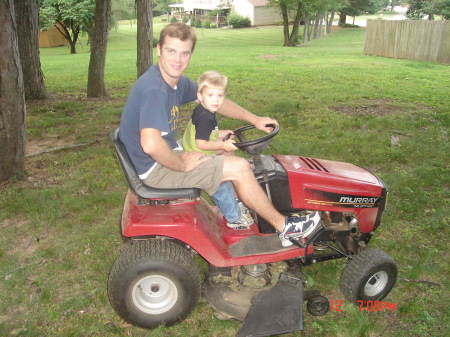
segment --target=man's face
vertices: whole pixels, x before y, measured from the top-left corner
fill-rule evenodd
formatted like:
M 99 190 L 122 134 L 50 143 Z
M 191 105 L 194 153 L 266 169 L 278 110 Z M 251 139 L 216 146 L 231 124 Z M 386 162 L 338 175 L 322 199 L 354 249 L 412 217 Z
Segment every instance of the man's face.
M 159 59 L 158 63 L 163 77 L 168 84 L 173 87 L 177 84 L 180 77 L 189 65 L 190 60 L 192 53 L 192 40 L 181 41 L 180 39 L 167 36 L 165 39 L 163 47 L 158 44 L 157 49 Z

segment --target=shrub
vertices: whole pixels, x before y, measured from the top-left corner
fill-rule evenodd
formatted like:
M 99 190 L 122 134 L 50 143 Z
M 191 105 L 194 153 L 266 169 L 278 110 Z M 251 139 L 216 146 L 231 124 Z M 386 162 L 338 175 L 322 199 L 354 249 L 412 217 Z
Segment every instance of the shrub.
M 251 22 L 249 18 L 247 18 L 235 13 L 232 13 L 228 15 L 228 23 L 234 28 L 238 28 L 249 27 L 251 26 Z
M 210 28 L 211 26 L 211 21 L 207 20 L 204 22 L 204 27 L 206 28 Z
M 171 23 L 178 22 L 177 18 L 174 16 L 172 16 L 170 20 Z
M 358 28 L 361 26 L 353 24 L 349 24 L 345 23 L 346 24 L 341 24 L 340 27 L 343 28 Z
M 210 24 L 210 28 L 216 28 L 216 24 L 212 23 Z
M 194 25 L 196 28 L 200 28 L 202 27 L 202 23 L 201 23 L 200 19 L 195 19 Z
M 152 45 L 152 46 L 154 49 L 157 45 L 159 41 L 159 39 L 157 38 L 153 38 Z
M 196 20 L 194 16 L 193 15 L 190 19 L 190 24 L 193 28 L 195 24 L 195 20 Z
M 182 19 L 182 22 L 186 24 L 188 21 L 187 17 L 185 15 Z

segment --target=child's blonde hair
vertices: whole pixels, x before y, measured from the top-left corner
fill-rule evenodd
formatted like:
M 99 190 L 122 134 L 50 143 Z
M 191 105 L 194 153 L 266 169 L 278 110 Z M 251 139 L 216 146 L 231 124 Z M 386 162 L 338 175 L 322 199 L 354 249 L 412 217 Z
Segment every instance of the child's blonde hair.
M 198 84 L 198 92 L 202 92 L 204 88 L 208 87 L 212 87 L 221 88 L 225 89 L 227 85 L 227 77 L 220 73 L 216 71 L 206 71 L 199 77 Z

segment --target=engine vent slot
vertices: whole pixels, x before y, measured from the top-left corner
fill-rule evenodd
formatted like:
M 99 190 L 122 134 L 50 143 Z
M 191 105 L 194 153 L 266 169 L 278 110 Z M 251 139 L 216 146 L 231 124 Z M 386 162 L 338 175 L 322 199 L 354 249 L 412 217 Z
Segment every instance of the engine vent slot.
M 311 169 L 314 170 L 328 173 L 328 170 L 315 159 L 313 158 L 303 157 L 299 157 L 300 160 Z

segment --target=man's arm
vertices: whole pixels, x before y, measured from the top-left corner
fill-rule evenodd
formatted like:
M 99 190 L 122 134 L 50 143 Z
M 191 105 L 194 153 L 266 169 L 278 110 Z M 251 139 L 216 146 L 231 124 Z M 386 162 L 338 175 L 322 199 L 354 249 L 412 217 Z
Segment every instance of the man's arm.
M 268 124 L 274 124 L 278 125 L 278 122 L 276 120 L 269 117 L 262 117 L 255 115 L 232 101 L 225 99 L 224 102 L 218 112 L 228 117 L 245 121 L 256 126 L 258 129 L 266 131 L 268 133 L 272 131 L 272 128 L 265 126 Z
M 140 141 L 143 151 L 157 162 L 162 165 L 174 171 L 185 172 L 191 171 L 202 163 L 210 159 L 210 157 L 198 152 L 187 152 L 183 153 L 179 156 L 175 155 L 164 139 L 162 138 L 160 130 L 152 128 L 145 128 L 140 131 Z

